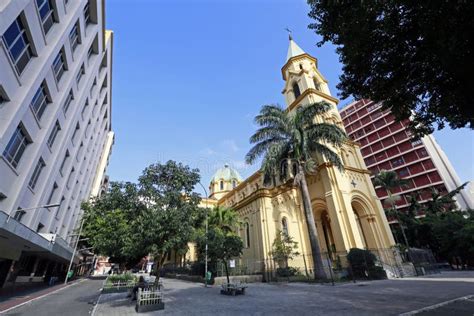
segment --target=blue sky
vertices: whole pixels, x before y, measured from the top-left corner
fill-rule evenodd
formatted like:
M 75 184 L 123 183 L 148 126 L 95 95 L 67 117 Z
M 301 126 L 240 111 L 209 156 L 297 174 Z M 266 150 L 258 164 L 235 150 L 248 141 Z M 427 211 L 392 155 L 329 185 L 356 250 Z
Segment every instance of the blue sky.
M 205 187 L 216 169 L 227 162 L 245 177 L 253 173 L 258 167 L 244 165 L 244 157 L 250 146 L 248 140 L 255 128 L 253 118 L 262 105 L 270 103 L 285 104 L 281 91 L 284 85 L 280 70 L 285 61 L 288 44 L 287 26 L 293 30 L 293 38 L 304 50 L 319 59 L 319 68 L 329 82 L 332 94 L 337 97 L 337 85 L 341 67 L 333 46 L 328 44 L 320 48 L 315 45 L 320 38 L 306 27 L 311 21 L 307 16 L 308 8 L 304 0 L 235 0 L 231 1 L 205 0 L 198 1 L 106 0 L 107 27 L 115 32 L 114 45 L 112 117 L 116 140 L 108 171 L 112 180 L 135 181 L 148 164 L 158 161 L 177 160 L 200 169 Z M 474 179 L 473 161 L 474 141 L 472 132 L 465 130 L 445 130 L 434 134 L 463 181 Z

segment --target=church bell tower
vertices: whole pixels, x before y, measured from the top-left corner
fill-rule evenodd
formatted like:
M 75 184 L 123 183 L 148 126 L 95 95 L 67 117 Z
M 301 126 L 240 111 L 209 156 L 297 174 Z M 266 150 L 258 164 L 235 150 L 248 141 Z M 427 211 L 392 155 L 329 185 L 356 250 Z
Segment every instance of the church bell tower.
M 352 248 L 381 249 L 391 248 L 394 242 L 386 217 L 381 204 L 377 197 L 368 171 L 360 152 L 360 144 L 349 140 L 340 148 L 334 148 L 343 161 L 344 171 L 339 170 L 326 161 L 321 155 L 315 153 L 318 163 L 317 173 L 307 176 L 311 198 L 314 203 L 313 209 L 323 251 L 328 251 L 332 248 L 336 251 L 347 251 Z M 290 35 L 288 52 L 285 63 L 281 70 L 285 83 L 282 92 L 285 98 L 288 112 L 295 111 L 298 107 L 323 101 L 332 105 L 329 111 L 323 115 L 314 118 L 316 123 L 326 123 L 335 124 L 345 131 L 337 106 L 339 100 L 332 96 L 327 81 L 318 68 L 318 60 L 304 51 L 298 46 Z
M 298 46 L 290 34 L 288 51 L 285 64 L 281 69 L 283 78 L 285 83 L 282 93 L 284 94 L 288 110 L 293 111 L 298 105 L 325 101 L 332 105 L 332 108 L 324 119 L 324 121 L 333 123 L 343 128 L 340 116 L 337 108 L 338 100 L 332 96 L 327 81 L 318 69 L 318 60 L 304 51 Z

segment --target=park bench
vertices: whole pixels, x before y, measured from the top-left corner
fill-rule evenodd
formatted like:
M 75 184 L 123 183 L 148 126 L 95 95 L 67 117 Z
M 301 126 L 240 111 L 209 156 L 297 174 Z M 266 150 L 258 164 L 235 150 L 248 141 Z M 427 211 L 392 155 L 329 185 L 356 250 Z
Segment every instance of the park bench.
M 153 286 L 149 286 L 142 289 L 140 288 L 138 289 L 136 306 L 135 308 L 137 313 L 146 312 L 164 309 L 163 292 L 158 288 Z
M 227 295 L 231 295 L 233 296 L 238 295 L 240 294 L 245 295 L 245 290 L 247 287 L 248 286 L 244 283 L 238 282 L 240 283 L 228 283 L 222 284 L 221 294 Z

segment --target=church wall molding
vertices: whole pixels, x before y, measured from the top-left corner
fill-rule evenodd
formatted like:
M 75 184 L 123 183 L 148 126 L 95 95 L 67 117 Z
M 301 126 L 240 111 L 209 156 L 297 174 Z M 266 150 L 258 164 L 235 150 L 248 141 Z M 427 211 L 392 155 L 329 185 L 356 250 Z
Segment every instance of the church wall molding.
M 339 101 L 338 99 L 331 96 L 315 89 L 313 88 L 309 88 L 305 90 L 304 90 L 298 98 L 297 98 L 288 106 L 286 110 L 289 111 L 293 110 L 296 106 L 300 105 L 300 104 L 304 99 L 306 97 L 314 94 L 335 103 L 336 105 L 340 102 Z

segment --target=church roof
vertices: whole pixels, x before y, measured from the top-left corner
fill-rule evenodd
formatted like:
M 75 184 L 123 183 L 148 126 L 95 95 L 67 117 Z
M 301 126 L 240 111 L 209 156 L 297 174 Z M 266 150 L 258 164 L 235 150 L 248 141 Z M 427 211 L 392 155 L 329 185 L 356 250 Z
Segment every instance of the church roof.
M 211 180 L 211 183 L 214 182 L 221 180 L 227 181 L 236 180 L 241 183 L 242 179 L 240 175 L 236 170 L 232 168 L 227 164 L 225 164 L 223 168 L 218 169 L 214 175 Z
M 305 53 L 293 40 L 291 36 L 290 37 L 290 41 L 287 56 L 286 61 L 287 61 L 291 58 L 300 55 L 305 54 Z

